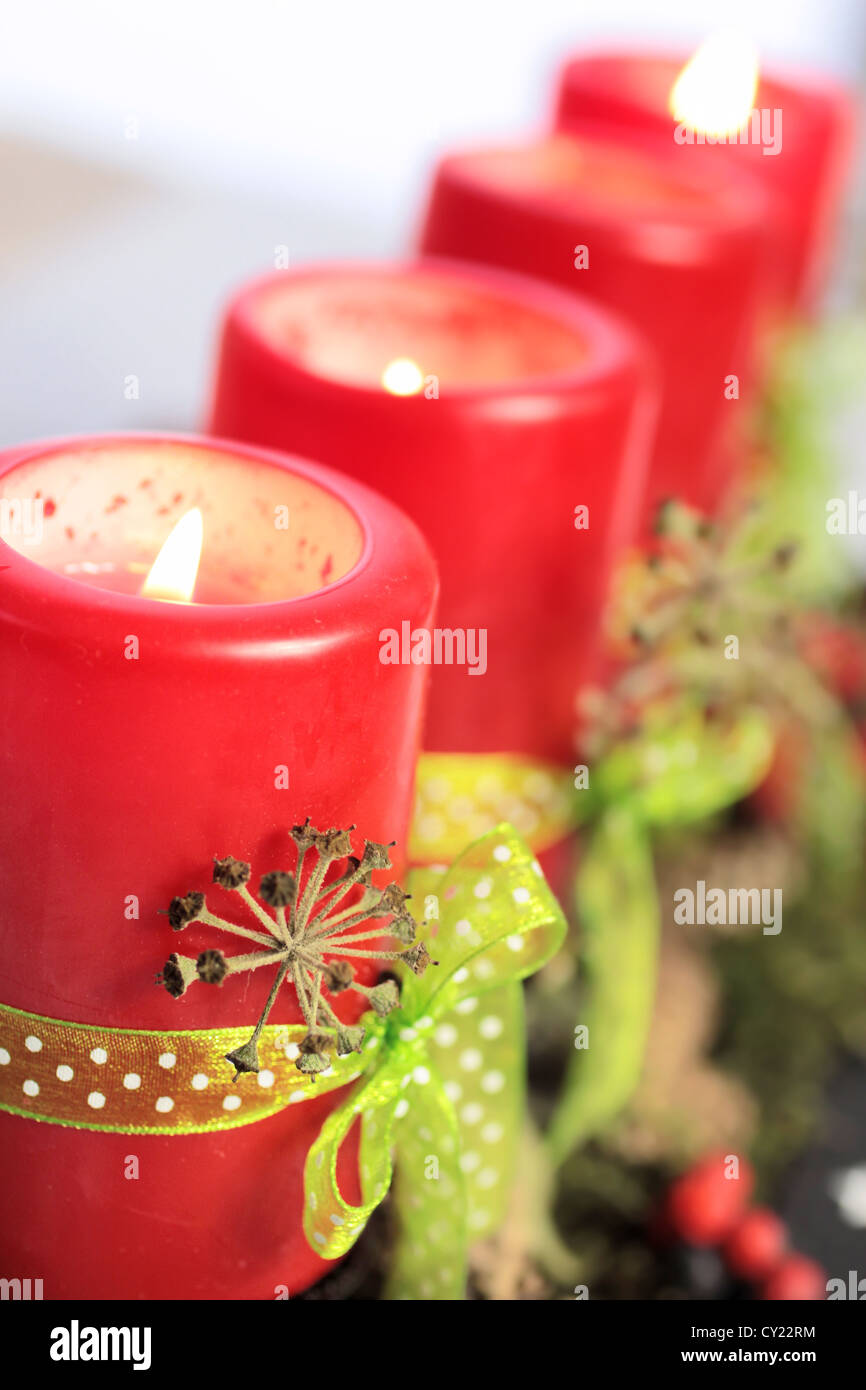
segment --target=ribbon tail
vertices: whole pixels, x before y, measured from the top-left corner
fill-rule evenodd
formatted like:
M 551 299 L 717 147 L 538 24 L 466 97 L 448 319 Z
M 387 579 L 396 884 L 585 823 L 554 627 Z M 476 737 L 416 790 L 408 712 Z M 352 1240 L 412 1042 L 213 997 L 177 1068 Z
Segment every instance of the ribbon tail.
M 458 1124 L 461 1160 L 466 1180 L 469 1235 L 473 1239 L 485 1239 L 501 1225 L 505 1217 L 514 1180 L 525 1110 L 526 1070 L 524 999 L 521 983 L 510 982 L 475 999 L 467 999 L 448 1015 L 447 1022 L 435 1032 L 430 1043 L 430 1055 L 445 1083 L 446 1093 L 453 1098 Z
M 386 1062 L 356 1088 L 325 1121 L 307 1156 L 304 1177 L 304 1233 L 311 1248 L 324 1259 L 335 1259 L 345 1254 L 357 1240 L 372 1212 L 385 1196 L 391 1184 L 391 1133 L 402 1086 L 406 1079 L 405 1072 L 398 1062 Z M 360 1165 L 361 1203 L 356 1205 L 346 1199 L 340 1189 L 337 1177 L 337 1162 L 341 1146 L 358 1116 L 361 1124 Z
M 428 1066 L 421 1073 L 428 1078 L 421 1085 L 414 1081 L 407 1097 L 408 1111 L 396 1121 L 394 1132 L 396 1164 L 393 1191 L 398 1227 L 384 1298 L 391 1300 L 434 1301 L 464 1299 L 467 1273 L 468 1231 L 466 1185 L 460 1162 L 460 1134 L 454 1107 L 434 1066 Z
M 576 1146 L 605 1127 L 625 1106 L 639 1082 L 654 1003 L 660 921 L 650 839 L 642 820 L 626 808 L 608 810 L 597 829 L 580 867 L 577 884 L 578 911 L 584 934 L 582 960 L 590 993 L 583 1022 L 587 1025 L 586 1046 L 573 1053 L 547 1142 L 553 1159 L 559 1164 Z

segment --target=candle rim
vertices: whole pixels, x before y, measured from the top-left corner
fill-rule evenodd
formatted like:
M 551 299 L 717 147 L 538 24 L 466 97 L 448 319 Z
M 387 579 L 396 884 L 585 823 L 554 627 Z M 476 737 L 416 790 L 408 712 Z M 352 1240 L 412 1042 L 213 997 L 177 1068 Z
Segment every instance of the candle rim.
M 805 96 L 820 98 L 833 105 L 846 106 L 857 97 L 854 89 L 833 73 L 817 70 L 800 63 L 773 61 L 767 65 L 761 55 L 759 62 L 759 81 L 755 104 L 760 107 L 762 89 L 768 100 L 762 104 L 772 104 Z M 660 63 L 673 68 L 675 78 L 709 34 L 705 34 L 689 49 L 649 41 L 642 48 L 597 46 L 593 45 L 572 54 L 560 65 L 557 83 L 557 102 L 561 103 L 567 90 L 572 70 L 609 64 L 613 66 L 627 64 L 637 67 Z M 673 128 L 677 123 L 666 108 L 657 108 L 630 95 L 629 104 L 635 104 L 646 110 L 652 118 L 663 117 Z
M 570 387 L 584 390 L 630 369 L 648 352 L 639 331 L 618 313 L 589 299 L 522 273 L 452 257 L 420 255 L 393 259 L 315 260 L 287 270 L 267 273 L 244 283 L 229 301 L 224 314 L 224 329 L 230 323 L 252 341 L 277 379 L 289 368 L 306 382 L 326 391 L 348 392 L 357 399 L 393 403 L 409 410 L 427 404 L 422 393 L 395 396 L 383 390 L 380 381 L 361 382 L 323 374 L 293 351 L 282 348 L 262 328 L 254 310 L 260 295 L 317 278 L 371 276 L 384 272 L 395 276 L 419 271 L 467 281 L 479 290 L 498 291 L 502 298 L 517 297 L 523 307 L 539 312 L 576 333 L 588 350 L 570 366 L 536 375 L 522 375 L 503 381 L 449 384 L 435 404 L 438 410 L 464 410 L 467 404 L 499 403 L 559 395 Z
M 645 133 L 592 116 L 573 117 L 556 129 L 510 144 L 479 146 L 444 155 L 437 165 L 437 175 L 442 173 L 464 186 L 476 184 L 484 189 L 485 195 L 509 205 L 531 203 L 560 220 L 583 216 L 614 228 L 622 238 L 639 239 L 644 230 L 667 226 L 705 238 L 707 246 L 737 235 L 764 236 L 770 197 L 748 170 L 733 172 L 726 170 L 724 180 L 717 180 L 695 165 L 675 167 L 676 147 L 662 144 L 657 134 Z M 571 189 L 537 184 L 530 189 L 477 174 L 474 162 L 493 155 L 527 151 L 559 141 L 579 142 L 582 134 L 644 159 L 667 178 L 700 195 L 691 203 L 659 202 L 638 198 L 628 203 L 596 195 L 591 187 Z M 670 118 L 672 131 L 676 123 Z
M 0 449 L 0 478 L 5 478 L 20 466 L 66 452 L 104 447 L 156 444 L 175 445 L 268 464 L 293 473 L 318 486 L 349 510 L 360 531 L 361 547 L 357 560 L 342 576 L 309 592 L 284 598 L 238 603 L 180 603 L 83 584 L 72 576 L 50 568 L 10 545 L 0 534 L 0 618 L 16 609 L 4 600 L 9 592 L 3 571 L 15 573 L 12 594 L 23 593 L 25 600 L 49 597 L 52 613 L 60 608 L 77 615 L 112 614 L 126 616 L 146 627 L 154 620 L 161 626 L 207 628 L 210 637 L 225 629 L 242 646 L 249 640 L 277 635 L 289 642 L 296 638 L 306 640 L 302 619 L 309 619 L 308 627 L 316 629 L 323 603 L 331 603 L 339 591 L 352 584 L 386 556 L 379 553 L 370 512 L 401 517 L 406 533 L 426 555 L 431 567 L 435 569 L 429 546 L 414 522 L 393 503 L 370 488 L 338 470 L 309 458 L 217 436 L 156 430 L 112 432 L 51 438 Z M 298 618 L 297 629 L 279 624 L 279 618 Z

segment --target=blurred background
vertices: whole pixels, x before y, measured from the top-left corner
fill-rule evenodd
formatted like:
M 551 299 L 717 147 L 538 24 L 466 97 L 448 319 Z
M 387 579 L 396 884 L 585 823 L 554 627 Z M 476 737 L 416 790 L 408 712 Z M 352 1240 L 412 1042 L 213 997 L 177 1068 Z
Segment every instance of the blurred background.
M 530 130 L 548 119 L 551 82 L 562 55 L 583 45 L 612 40 L 692 47 L 717 26 L 741 26 L 775 66 L 807 64 L 861 83 L 866 42 L 866 7 L 858 0 L 725 0 L 721 2 L 611 0 L 603 6 L 572 1 L 442 0 L 432 7 L 385 0 L 362 6 L 343 0 L 320 7 L 297 0 L 186 0 L 181 6 L 165 0 L 37 0 L 22 6 L 6 0 L 0 31 L 0 178 L 4 208 L 0 237 L 2 442 L 96 429 L 194 426 L 200 422 L 219 306 L 228 290 L 248 275 L 273 268 L 277 248 L 287 248 L 291 263 L 318 257 L 364 257 L 398 253 L 410 240 L 429 169 L 441 147 Z M 124 380 L 131 373 L 140 379 L 139 399 L 125 399 Z M 862 178 L 850 217 L 862 217 Z

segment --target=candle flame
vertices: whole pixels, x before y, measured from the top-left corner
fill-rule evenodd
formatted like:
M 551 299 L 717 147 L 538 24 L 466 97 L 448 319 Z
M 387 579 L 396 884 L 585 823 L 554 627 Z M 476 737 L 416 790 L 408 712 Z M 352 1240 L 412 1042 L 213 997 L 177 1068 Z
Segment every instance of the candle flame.
M 406 396 L 416 394 L 422 389 L 424 379 L 420 367 L 410 358 L 398 358 L 390 362 L 384 370 L 381 378 L 383 387 L 392 394 L 400 396 Z
M 187 512 L 175 525 L 164 542 L 153 563 L 140 591 L 142 596 L 185 603 L 191 602 L 201 556 L 203 536 L 203 520 L 201 512 L 197 507 Z
M 706 40 L 683 68 L 672 87 L 669 100 L 669 110 L 676 121 L 711 136 L 733 135 L 746 125 L 753 108 L 759 80 L 759 64 L 755 47 L 746 36 L 734 31 L 718 31 Z

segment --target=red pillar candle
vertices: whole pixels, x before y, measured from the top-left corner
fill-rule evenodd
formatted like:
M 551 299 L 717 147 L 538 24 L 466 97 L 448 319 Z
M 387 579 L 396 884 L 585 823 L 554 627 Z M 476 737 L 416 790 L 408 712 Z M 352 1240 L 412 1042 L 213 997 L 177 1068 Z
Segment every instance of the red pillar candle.
M 674 145 L 666 154 L 650 151 L 639 141 L 614 142 L 588 128 L 579 139 L 554 137 L 523 146 L 453 155 L 440 162 L 421 239 L 424 251 L 493 263 L 540 276 L 577 295 L 587 295 L 630 319 L 654 348 L 662 373 L 662 405 L 650 472 L 648 507 L 673 494 L 712 512 L 730 483 L 729 434 L 739 431 L 743 415 L 725 392 L 749 390 L 752 330 L 759 305 L 764 253 L 761 200 L 750 189 L 686 174 Z
M 211 424 L 215 432 L 345 460 L 352 473 L 392 497 L 419 523 L 432 545 L 441 572 L 440 630 L 464 635 L 466 661 L 450 665 L 443 646 L 433 673 L 425 747 L 448 752 L 512 752 L 567 759 L 572 753 L 575 690 L 593 671 L 610 562 L 629 538 L 642 490 L 651 411 L 643 358 L 629 331 L 584 302 L 502 273 L 431 261 L 389 266 L 327 266 L 272 277 L 244 289 L 227 310 Z M 589 526 L 579 530 L 578 507 L 586 507 Z
M 99 1026 L 164 1030 L 252 1026 L 261 1011 L 273 973 L 264 969 L 219 989 L 198 987 L 176 1001 L 153 981 L 168 953 L 225 944 L 204 927 L 189 926 L 181 943 L 158 911 L 191 888 L 208 889 L 208 905 L 233 917 L 209 879 L 213 856 L 249 859 L 254 876 L 295 865 L 287 828 L 311 815 L 314 825 L 349 827 L 371 840 L 398 841 L 396 871 L 403 865 L 426 672 L 421 666 L 382 666 L 377 635 L 384 624 L 430 624 L 437 584 L 431 555 L 414 525 L 391 504 L 356 482 L 308 462 L 208 440 L 125 435 L 17 448 L 0 456 L 0 497 L 8 523 L 0 550 L 0 721 L 4 788 L 0 850 L 4 976 L 0 1002 L 44 1017 Z M 164 1136 L 97 1133 L 0 1113 L 3 1273 L 43 1279 L 45 1298 L 273 1298 L 279 1285 L 295 1294 L 327 1271 L 302 1236 L 302 1170 L 306 1152 L 340 1090 L 241 1128 L 218 1133 Z M 176 519 L 197 507 L 203 520 L 203 558 L 191 604 L 142 598 L 137 591 Z M 281 989 L 270 1023 L 299 1023 L 295 995 Z M 335 1004 L 349 1022 L 364 1001 L 345 992 Z M 111 1122 L 113 1095 L 107 1094 L 98 1119 Z M 249 1101 L 250 1076 L 237 1089 L 238 1105 Z M 138 1159 L 138 1177 L 127 1177 L 129 1155 Z
M 631 52 L 590 53 L 576 57 L 563 69 L 555 119 L 560 130 L 576 130 L 588 120 L 601 122 L 618 135 L 630 132 L 650 136 L 675 149 L 683 166 L 704 169 L 719 182 L 744 172 L 761 184 L 768 198 L 774 265 L 785 310 L 811 310 L 825 285 L 830 263 L 854 129 L 854 103 L 841 85 L 815 75 L 762 73 L 750 105 L 739 113 L 730 108 L 733 127 L 722 142 L 698 127 L 708 94 L 717 85 L 720 93 L 713 103 L 721 114 L 726 90 L 737 101 L 738 66 L 750 57 L 719 42 L 695 56 L 697 71 L 694 125 L 685 127 L 688 94 L 675 118 L 671 109 L 671 92 L 689 57 Z

